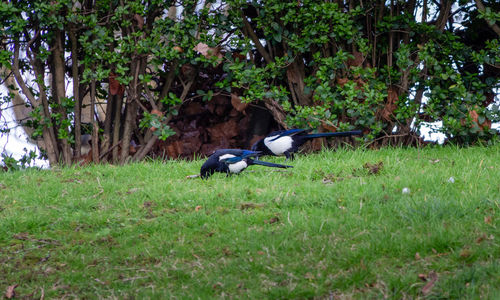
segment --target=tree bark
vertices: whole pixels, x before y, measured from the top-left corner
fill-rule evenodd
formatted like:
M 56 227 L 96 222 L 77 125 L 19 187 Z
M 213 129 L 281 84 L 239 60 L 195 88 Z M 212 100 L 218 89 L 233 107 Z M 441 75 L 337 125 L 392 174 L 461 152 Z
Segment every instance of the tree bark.
M 76 30 L 74 26 L 75 25 L 71 25 L 68 33 L 70 38 L 71 46 L 72 73 L 73 81 L 73 87 L 74 109 L 74 136 L 75 142 L 74 157 L 81 157 L 81 110 L 82 104 L 80 96 L 79 87 L 80 84 L 78 68 L 78 48 L 76 34 Z
M 41 101 L 36 99 L 25 83 L 19 68 L 19 42 L 14 42 L 14 58 L 12 68 L 13 73 L 17 83 L 23 93 L 34 108 L 40 108 L 40 104 L 43 106 L 41 112 L 46 119 L 50 119 L 50 115 L 48 111 L 48 105 L 43 84 L 39 84 Z M 57 145 L 52 126 L 49 127 L 50 124 L 43 124 L 43 146 L 42 150 L 45 150 L 50 165 L 54 165 L 58 163 L 58 155 Z M 39 72 L 36 58 L 32 65 L 36 77 L 39 78 L 39 74 L 42 81 L 44 76 Z
M 110 92 L 108 92 L 108 96 L 106 108 L 105 117 L 103 137 L 100 153 L 105 153 L 109 151 L 110 145 L 112 141 L 112 130 L 113 118 L 114 114 L 115 102 L 117 98 L 117 95 L 113 95 L 112 96 Z M 104 161 L 106 161 L 106 158 L 104 157 Z
M 11 71 L 5 67 L 0 67 L 0 78 L 5 78 L 3 82 L 4 86 L 8 89 L 9 93 L 11 93 L 15 96 L 12 99 L 12 106 L 14 113 L 15 118 L 18 123 L 22 124 L 21 122 L 32 119 L 30 115 L 33 110 L 27 104 L 19 92 L 19 90 L 11 87 L 15 87 L 17 83 L 16 82 L 15 77 L 10 75 Z M 31 136 L 34 130 L 27 126 L 21 126 L 31 141 Z M 33 143 L 37 143 L 37 141 L 32 140 Z
M 64 49 L 63 44 L 64 32 L 56 28 L 54 35 L 54 42 L 52 46 L 52 58 L 53 80 L 54 85 L 52 88 L 55 100 L 59 108 L 58 110 L 61 116 L 61 121 L 62 125 L 59 129 L 69 133 L 69 128 L 64 125 L 64 123 L 67 119 L 67 112 L 62 103 L 64 97 L 65 99 L 65 75 L 64 71 L 65 67 L 64 60 Z M 70 166 L 72 161 L 71 149 L 67 138 L 62 138 L 61 143 L 63 163 Z
M 124 164 L 126 162 L 129 155 L 129 147 L 131 140 L 132 133 L 135 126 L 135 119 L 137 112 L 137 102 L 131 98 L 135 96 L 132 92 L 129 96 L 131 96 L 129 101 L 131 101 L 127 103 L 127 112 L 124 123 L 123 136 L 121 143 L 120 161 L 119 159 L 120 164 Z
M 304 92 L 305 86 L 304 77 L 305 79 L 305 74 L 304 65 L 302 57 L 298 57 L 287 67 L 287 71 L 286 73 L 289 84 L 290 89 L 293 99 L 296 99 L 297 103 L 295 103 L 304 106 L 312 104 L 311 101 L 311 97 L 306 95 Z
M 117 145 L 120 141 L 121 120 L 122 116 L 122 111 L 123 95 L 117 95 L 116 98 L 114 105 L 115 105 L 113 121 L 113 132 L 112 141 L 113 145 L 112 158 L 113 162 L 116 163 L 119 161 L 119 154 Z
M 124 164 L 128 159 L 130 147 L 131 138 L 135 127 L 137 111 L 140 93 L 141 85 L 139 81 L 139 75 L 144 73 L 145 65 L 145 60 L 136 56 L 132 61 L 130 70 L 133 75 L 132 81 L 129 85 L 127 96 L 127 113 L 125 117 L 125 120 L 121 145 L 120 164 Z
M 91 149 L 92 153 L 92 160 L 95 164 L 99 163 L 99 154 L 98 135 L 99 127 L 96 118 L 95 114 L 96 102 L 96 83 L 95 78 L 92 78 L 91 83 L 90 93 L 91 103 L 91 109 L 92 131 L 92 145 Z
M 251 25 L 244 14 L 242 12 L 242 18 L 244 26 L 243 31 L 254 43 L 256 47 L 258 52 L 262 55 L 267 64 L 273 62 L 273 60 L 261 43 L 258 37 L 255 33 Z
M 288 128 L 288 127 L 285 122 L 286 114 L 283 110 L 283 109 L 275 100 L 271 99 L 264 99 L 264 104 L 271 114 L 276 122 L 281 126 L 286 129 Z
M 436 26 L 438 31 L 441 32 L 443 31 L 446 25 L 450 12 L 453 1 L 449 0 L 441 0 L 441 9 L 439 13 L 438 17 L 436 21 Z

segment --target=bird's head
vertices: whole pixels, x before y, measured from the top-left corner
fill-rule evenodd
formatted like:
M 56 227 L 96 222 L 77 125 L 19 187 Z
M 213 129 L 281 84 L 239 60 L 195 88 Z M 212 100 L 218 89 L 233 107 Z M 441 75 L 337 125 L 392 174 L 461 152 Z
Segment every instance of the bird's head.
M 204 165 L 201 168 L 200 172 L 200 176 L 202 179 L 206 179 L 212 175 L 215 171 L 214 169 Z

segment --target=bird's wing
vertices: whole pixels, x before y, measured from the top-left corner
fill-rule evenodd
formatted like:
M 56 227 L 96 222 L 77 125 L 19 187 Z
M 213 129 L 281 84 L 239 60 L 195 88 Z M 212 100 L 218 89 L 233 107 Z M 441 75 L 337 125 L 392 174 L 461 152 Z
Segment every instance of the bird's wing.
M 244 158 L 254 156 L 256 156 L 261 153 L 259 151 L 255 151 L 239 149 L 220 149 L 216 151 L 215 151 L 213 155 L 219 157 L 220 157 L 224 155 L 228 155 L 239 156 Z
M 255 151 L 247 150 L 243 150 L 243 152 L 241 156 L 243 158 L 254 157 L 262 153 L 260 152 L 262 151 Z
M 258 151 L 242 150 L 238 149 L 225 149 L 225 153 L 219 156 L 219 160 L 220 162 L 224 162 L 226 164 L 233 164 L 241 161 L 247 158 L 256 156 L 261 153 Z
M 274 141 L 284 136 L 292 136 L 303 133 L 309 131 L 308 129 L 292 129 L 288 130 L 285 130 L 272 133 L 268 136 L 272 136 L 277 135 L 272 139 L 268 141 L 270 142 Z
M 224 159 L 223 162 L 227 164 L 233 164 L 238 162 L 244 159 L 242 158 L 244 157 L 239 156 L 235 156 L 235 157 Z

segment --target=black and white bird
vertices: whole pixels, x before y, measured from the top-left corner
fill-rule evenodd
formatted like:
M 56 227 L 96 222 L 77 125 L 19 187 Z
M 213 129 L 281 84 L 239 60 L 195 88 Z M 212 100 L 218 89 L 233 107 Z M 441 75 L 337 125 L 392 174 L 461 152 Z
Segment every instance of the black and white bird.
M 293 154 L 299 150 L 299 147 L 308 141 L 315 138 L 330 137 L 343 137 L 355 135 L 362 135 L 362 131 L 358 130 L 352 131 L 309 134 L 307 133 L 311 130 L 303 129 L 291 129 L 289 130 L 275 131 L 264 138 L 256 142 L 252 147 L 252 151 L 256 151 L 260 152 L 259 156 L 262 155 L 286 156 L 287 159 L 293 159 Z
M 214 152 L 201 167 L 200 175 L 203 179 L 207 178 L 216 172 L 219 172 L 229 174 L 238 174 L 251 165 L 261 165 L 269 167 L 284 168 L 291 168 L 292 166 L 277 164 L 258 160 L 251 158 L 259 155 L 260 153 L 255 151 L 235 149 L 221 149 Z

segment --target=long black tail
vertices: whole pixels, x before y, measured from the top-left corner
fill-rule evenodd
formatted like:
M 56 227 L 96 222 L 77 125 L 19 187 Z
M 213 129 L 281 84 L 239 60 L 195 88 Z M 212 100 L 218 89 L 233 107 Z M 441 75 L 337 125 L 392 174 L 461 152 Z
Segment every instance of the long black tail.
M 293 166 L 278 164 L 268 162 L 257 160 L 251 160 L 251 164 L 260 165 L 269 167 L 284 168 L 292 168 Z
M 360 130 L 356 130 L 352 131 L 338 132 L 320 133 L 314 134 L 309 134 L 303 137 L 310 139 L 324 137 L 345 137 L 355 135 L 362 135 L 362 131 Z

